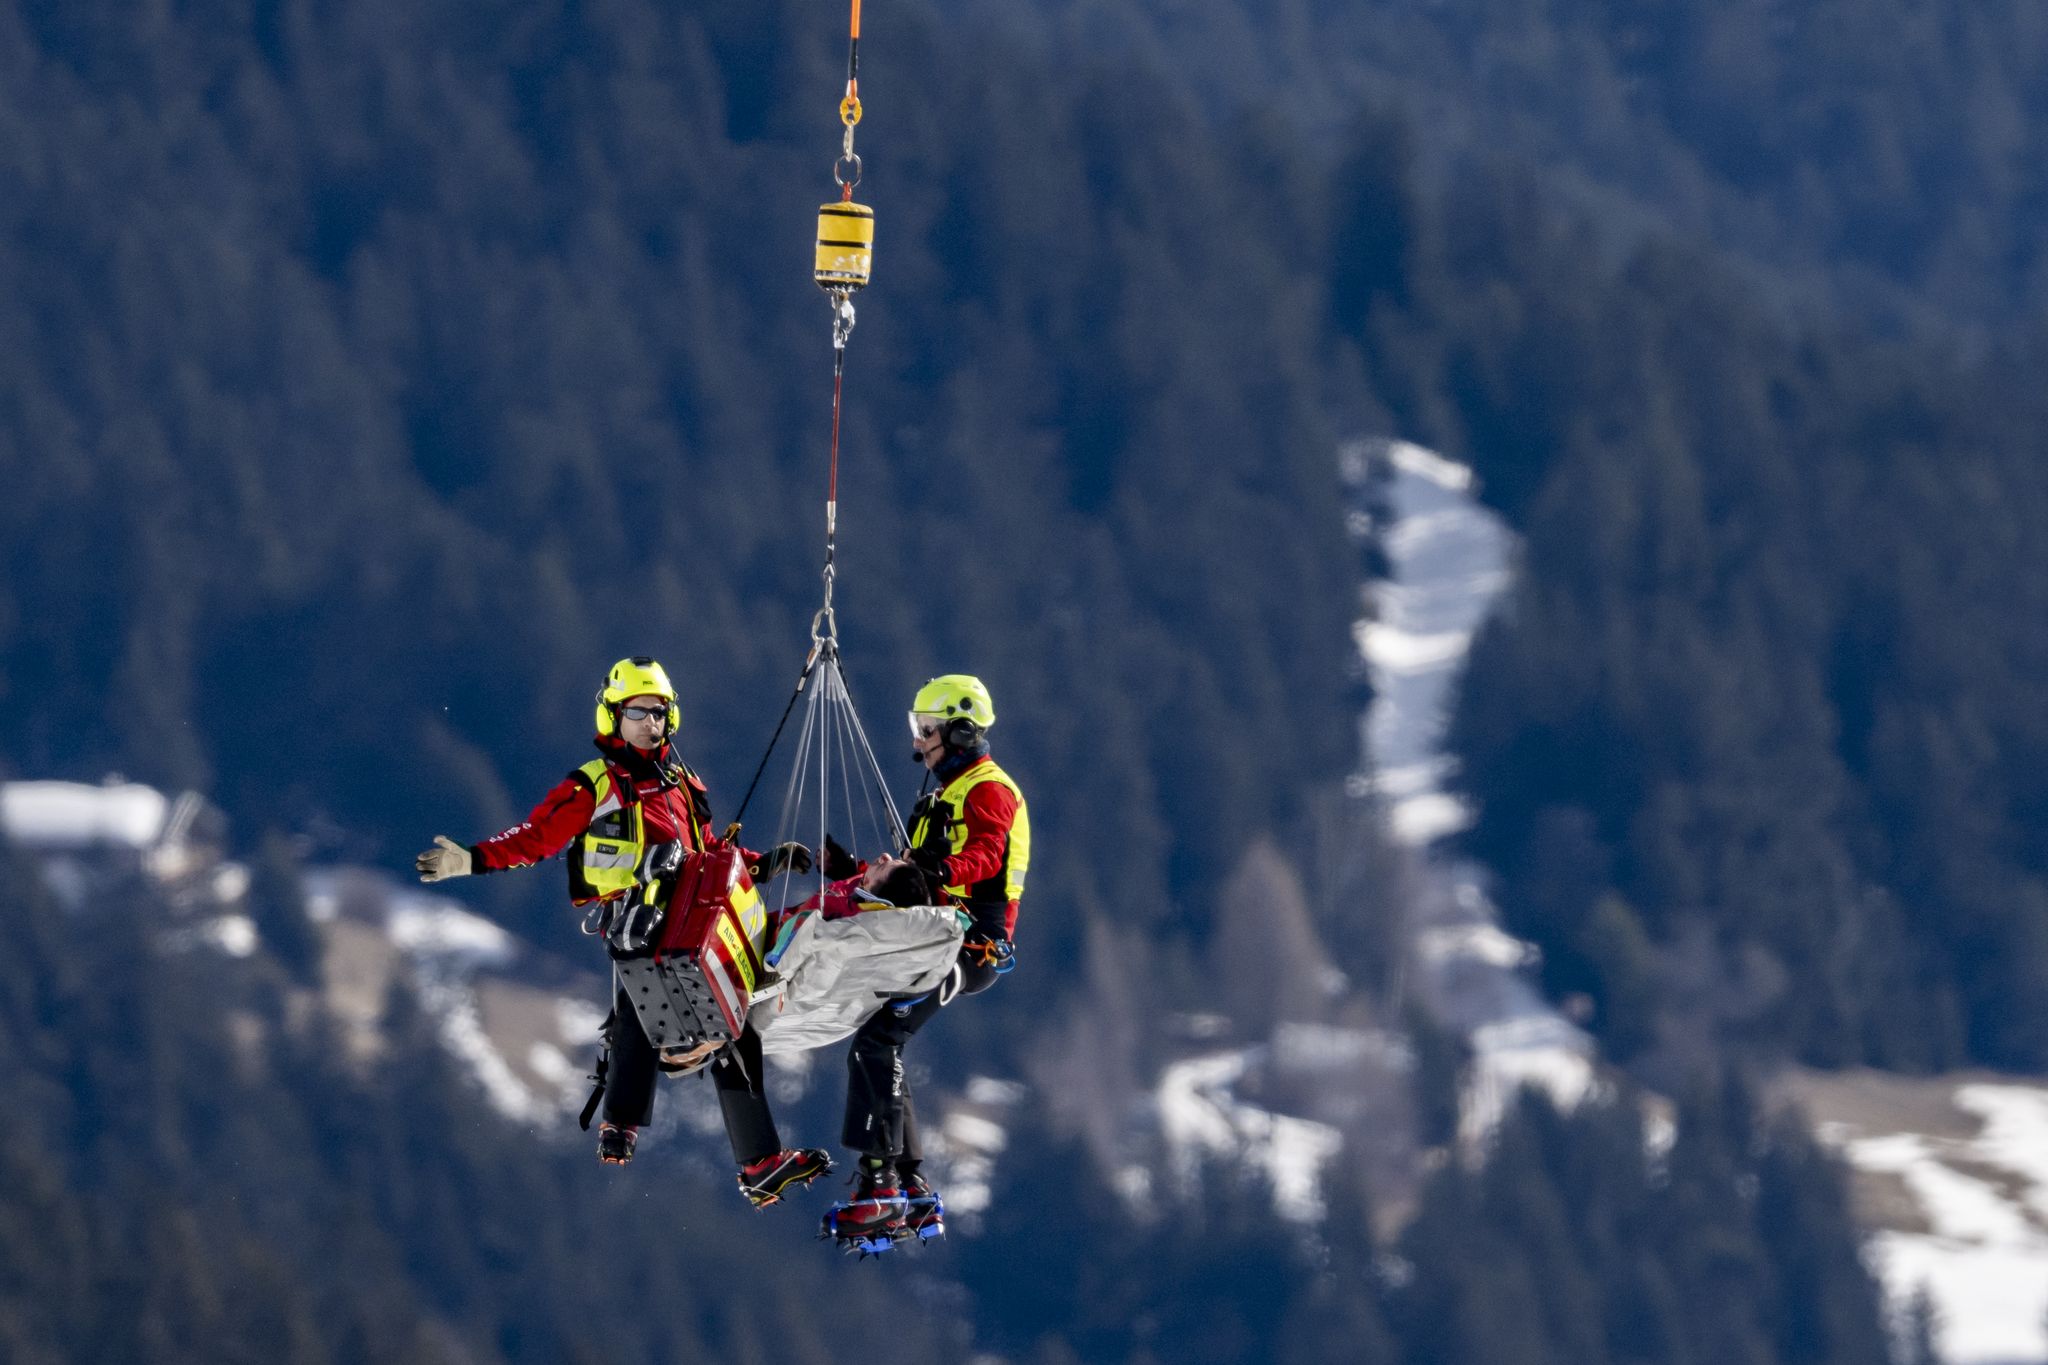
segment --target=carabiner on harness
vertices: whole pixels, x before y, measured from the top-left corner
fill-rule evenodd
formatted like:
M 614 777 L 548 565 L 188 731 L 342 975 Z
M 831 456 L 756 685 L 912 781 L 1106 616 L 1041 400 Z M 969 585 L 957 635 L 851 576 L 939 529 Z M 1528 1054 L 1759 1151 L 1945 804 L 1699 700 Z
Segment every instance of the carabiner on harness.
M 976 936 L 964 941 L 960 953 L 964 960 L 975 966 L 993 968 L 997 975 L 1006 974 L 1015 967 L 1015 952 L 1013 943 L 1009 939 L 990 936 Z

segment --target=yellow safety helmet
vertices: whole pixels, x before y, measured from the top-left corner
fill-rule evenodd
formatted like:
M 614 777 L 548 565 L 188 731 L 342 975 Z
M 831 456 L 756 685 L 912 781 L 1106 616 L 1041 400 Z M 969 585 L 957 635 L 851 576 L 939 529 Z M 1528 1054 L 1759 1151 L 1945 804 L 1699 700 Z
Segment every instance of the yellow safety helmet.
M 668 703 L 665 735 L 673 737 L 679 725 L 679 710 L 676 691 L 662 666 L 650 656 L 634 656 L 614 663 L 596 699 L 595 724 L 598 735 L 611 736 L 618 731 L 618 707 L 632 697 L 650 695 L 661 697 Z
M 990 728 L 996 719 L 991 697 L 985 685 L 975 676 L 954 674 L 940 676 L 929 681 L 916 693 L 911 710 L 912 716 L 932 716 L 947 720 L 967 719 L 980 729 Z

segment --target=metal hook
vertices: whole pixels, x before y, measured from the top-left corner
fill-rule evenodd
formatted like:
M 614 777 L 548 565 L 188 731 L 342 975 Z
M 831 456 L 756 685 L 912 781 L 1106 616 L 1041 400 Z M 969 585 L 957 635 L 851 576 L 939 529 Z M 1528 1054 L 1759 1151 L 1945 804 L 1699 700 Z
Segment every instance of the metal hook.
M 829 655 L 836 652 L 836 617 L 832 601 L 835 571 L 829 561 L 824 570 L 824 603 L 814 616 L 811 635 L 814 655 Z
M 833 289 L 828 291 L 832 300 L 833 314 L 833 343 L 836 350 L 843 350 L 856 322 L 855 311 L 849 290 Z

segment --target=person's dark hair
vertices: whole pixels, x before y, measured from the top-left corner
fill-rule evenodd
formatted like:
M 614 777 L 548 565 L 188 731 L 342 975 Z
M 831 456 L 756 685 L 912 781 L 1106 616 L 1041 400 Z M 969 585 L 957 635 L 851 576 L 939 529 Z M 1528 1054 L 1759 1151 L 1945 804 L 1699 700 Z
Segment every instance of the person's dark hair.
M 933 904 L 936 898 L 924 872 L 913 864 L 903 863 L 893 868 L 870 890 L 869 894 L 888 901 L 898 907 Z

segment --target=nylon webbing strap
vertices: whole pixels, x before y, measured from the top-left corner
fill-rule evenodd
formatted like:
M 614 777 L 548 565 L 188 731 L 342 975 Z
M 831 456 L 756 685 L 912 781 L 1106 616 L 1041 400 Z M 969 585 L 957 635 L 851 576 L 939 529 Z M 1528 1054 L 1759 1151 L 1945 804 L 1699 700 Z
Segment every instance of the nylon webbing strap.
M 594 1087 L 579 1116 L 579 1128 L 587 1131 L 607 1088 L 609 1049 L 600 1051 L 595 1070 L 589 1078 L 594 1082 Z

